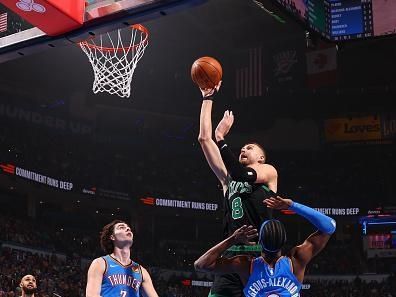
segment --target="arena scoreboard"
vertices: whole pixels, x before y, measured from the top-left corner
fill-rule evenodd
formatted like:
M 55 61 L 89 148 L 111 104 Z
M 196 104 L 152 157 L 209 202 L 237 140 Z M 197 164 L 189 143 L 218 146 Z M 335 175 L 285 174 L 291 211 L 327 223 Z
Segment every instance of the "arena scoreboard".
M 306 24 L 309 28 L 317 32 L 328 39 L 336 41 L 363 38 L 396 34 L 396 1 L 386 0 L 274 0 L 291 13 Z

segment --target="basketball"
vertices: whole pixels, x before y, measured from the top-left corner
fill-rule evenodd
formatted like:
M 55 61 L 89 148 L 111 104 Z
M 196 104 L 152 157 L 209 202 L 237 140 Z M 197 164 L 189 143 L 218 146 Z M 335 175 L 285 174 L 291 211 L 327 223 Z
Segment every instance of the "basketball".
M 194 62 L 191 69 L 191 75 L 192 79 L 199 87 L 203 89 L 208 88 L 213 88 L 219 83 L 222 78 L 222 67 L 220 63 L 215 59 L 211 57 L 201 57 Z

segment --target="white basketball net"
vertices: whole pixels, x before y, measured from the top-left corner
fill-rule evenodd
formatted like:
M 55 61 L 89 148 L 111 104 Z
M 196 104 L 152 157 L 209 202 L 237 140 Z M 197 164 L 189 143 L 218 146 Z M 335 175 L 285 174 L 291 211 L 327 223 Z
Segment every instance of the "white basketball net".
M 92 39 L 85 41 L 79 43 L 81 48 L 88 57 L 94 72 L 94 80 L 92 89 L 95 94 L 99 92 L 107 92 L 111 94 L 115 94 L 121 97 L 129 98 L 131 91 L 131 84 L 135 68 L 140 59 L 141 59 L 148 44 L 148 32 L 146 28 L 141 25 L 134 25 L 129 28 L 131 32 L 131 37 L 127 45 L 124 45 L 123 37 L 120 28 L 117 32 L 116 37 L 112 38 L 109 33 L 104 34 L 99 36 L 97 41 Z M 119 39 L 114 41 L 115 38 Z

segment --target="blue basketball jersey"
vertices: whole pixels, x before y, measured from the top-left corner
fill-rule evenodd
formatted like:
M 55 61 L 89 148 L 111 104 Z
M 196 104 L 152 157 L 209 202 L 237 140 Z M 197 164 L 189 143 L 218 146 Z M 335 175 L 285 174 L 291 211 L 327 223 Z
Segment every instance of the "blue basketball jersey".
M 103 277 L 101 288 L 101 297 L 139 297 L 139 289 L 143 279 L 141 267 L 139 264 L 132 261 L 130 265 L 125 266 L 109 255 L 102 257 L 105 261 L 106 265 L 105 271 Z
M 291 259 L 287 257 L 280 257 L 272 269 L 264 260 L 263 257 L 258 257 L 252 260 L 251 273 L 247 283 L 244 289 L 245 296 L 250 297 L 298 297 L 302 286 L 293 273 Z

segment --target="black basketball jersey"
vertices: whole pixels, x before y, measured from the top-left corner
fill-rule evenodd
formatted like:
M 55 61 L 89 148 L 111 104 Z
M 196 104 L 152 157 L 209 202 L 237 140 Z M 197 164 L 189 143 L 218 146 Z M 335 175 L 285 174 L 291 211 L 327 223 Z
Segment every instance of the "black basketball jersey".
M 225 238 L 233 234 L 234 231 L 244 225 L 253 225 L 258 231 L 262 222 L 270 218 L 270 211 L 263 202 L 263 200 L 274 196 L 274 192 L 269 189 L 265 184 L 250 184 L 247 182 L 242 182 L 234 181 L 230 177 L 227 186 L 227 190 L 225 194 L 224 205 L 225 214 L 223 223 L 224 227 L 223 234 Z

